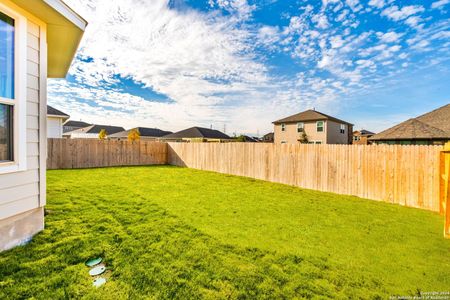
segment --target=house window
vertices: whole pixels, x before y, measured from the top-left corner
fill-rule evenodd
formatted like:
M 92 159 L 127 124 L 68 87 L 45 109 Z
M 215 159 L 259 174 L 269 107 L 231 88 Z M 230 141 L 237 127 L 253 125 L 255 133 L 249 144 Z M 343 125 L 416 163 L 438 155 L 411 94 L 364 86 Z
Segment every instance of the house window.
M 304 124 L 303 122 L 299 122 L 298 124 L 297 122 L 297 132 L 300 133 L 304 131 Z
M 317 132 L 323 132 L 324 130 L 324 121 L 317 121 L 316 124 L 317 128 Z
M 285 125 L 283 122 L 281 125 L 281 131 L 285 131 Z
M 0 12 L 0 162 L 10 161 L 14 161 L 13 148 L 13 112 L 15 104 L 14 93 L 15 95 L 14 82 L 14 35 L 15 31 L 14 24 L 14 19 Z
M 345 124 L 340 124 L 340 132 L 341 134 L 345 134 Z
M 27 77 L 26 72 L 27 60 L 27 43 L 26 18 L 8 7 L 0 3 L 0 174 L 5 173 L 26 170 L 26 87 Z

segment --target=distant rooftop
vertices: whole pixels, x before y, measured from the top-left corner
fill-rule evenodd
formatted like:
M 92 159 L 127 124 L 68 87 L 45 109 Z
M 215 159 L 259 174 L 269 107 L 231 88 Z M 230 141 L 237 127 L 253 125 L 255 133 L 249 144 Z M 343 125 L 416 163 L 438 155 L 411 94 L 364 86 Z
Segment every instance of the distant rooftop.
M 58 116 L 65 118 L 69 118 L 70 116 L 67 114 L 49 105 L 47 105 L 47 115 Z
M 76 121 L 70 120 L 65 123 L 64 122 L 64 126 L 73 127 L 83 128 L 86 127 L 93 125 L 82 121 Z
M 301 112 L 282 119 L 273 122 L 273 124 L 287 123 L 300 122 L 312 121 L 323 120 L 329 120 L 350 125 L 354 125 L 353 124 L 328 115 L 317 111 L 315 110 L 308 110 Z
M 81 133 L 98 134 L 103 129 L 105 129 L 107 135 L 116 134 L 114 133 L 120 132 L 126 130 L 122 127 L 116 126 L 103 125 L 99 125 L 96 124 L 85 127 L 71 131 L 64 133 L 65 135 L 69 135 L 73 133 Z
M 450 103 L 439 108 L 415 118 L 412 118 L 379 133 L 368 139 L 372 140 L 394 140 L 425 139 L 450 139 Z
M 354 134 L 358 132 L 361 133 L 359 134 L 363 136 L 366 135 L 373 135 L 376 133 L 363 129 L 359 130 L 357 130 L 353 132 Z
M 149 137 L 161 137 L 172 133 L 173 132 L 161 130 L 156 128 L 137 127 L 135 128 L 109 135 L 109 137 L 122 138 L 126 138 L 130 132 L 131 130 L 136 129 L 140 132 L 140 136 Z
M 220 139 L 231 139 L 229 136 L 222 132 L 217 130 L 199 127 L 193 127 L 163 136 L 164 139 L 171 139 L 194 138 L 199 138 Z

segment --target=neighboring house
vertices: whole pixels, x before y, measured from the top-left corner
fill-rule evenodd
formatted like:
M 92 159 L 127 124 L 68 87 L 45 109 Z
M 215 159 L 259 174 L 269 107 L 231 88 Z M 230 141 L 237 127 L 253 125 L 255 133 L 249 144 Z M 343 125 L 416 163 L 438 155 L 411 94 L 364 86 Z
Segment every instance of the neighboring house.
M 93 125 L 82 121 L 78 121 L 68 120 L 70 121 L 66 121 L 63 125 L 63 133 L 64 133 L 87 127 Z
M 367 139 L 376 134 L 367 130 L 361 129 L 363 130 L 355 131 L 353 133 L 353 144 L 362 145 L 366 145 L 371 143 Z
M 111 135 L 126 130 L 122 127 L 114 126 L 102 125 L 98 125 L 94 124 L 87 127 L 64 133 L 63 132 L 63 137 L 68 138 L 84 138 L 97 139 L 99 138 L 99 134 L 102 129 L 104 129 L 108 138 L 110 134 Z
M 63 130 L 63 124 L 70 116 L 66 114 L 59 110 L 47 105 L 47 138 L 62 138 Z
M 274 126 L 274 142 L 279 144 L 282 143 L 289 143 L 293 144 L 302 143 L 327 144 L 351 144 L 353 128 L 353 124 L 336 118 L 314 110 L 309 110 L 278 120 L 273 122 Z
M 262 137 L 262 142 L 271 143 L 275 142 L 274 141 L 274 134 L 275 133 L 271 132 L 266 134 Z
M 448 104 L 439 108 L 415 118 L 410 119 L 377 134 L 369 138 L 369 141 L 378 144 L 390 144 L 413 145 L 443 145 L 445 142 L 450 141 L 450 104 Z
M 167 141 L 188 142 L 215 142 L 232 141 L 231 137 L 222 132 L 217 130 L 199 127 L 192 127 L 187 129 L 164 136 L 161 138 Z
M 140 135 L 140 139 L 143 140 L 154 140 L 156 139 L 172 133 L 172 132 L 168 131 L 164 131 L 156 128 L 154 128 L 137 127 L 128 130 L 109 135 L 108 138 L 113 139 L 120 139 L 118 140 L 125 139 L 125 141 L 128 137 L 128 134 L 133 130 L 137 129 Z
M 47 104 L 47 77 L 65 78 L 87 23 L 60 0 L 0 0 L 0 154 L 0 251 L 25 243 L 35 234 L 44 228 L 44 206 L 46 202 Z

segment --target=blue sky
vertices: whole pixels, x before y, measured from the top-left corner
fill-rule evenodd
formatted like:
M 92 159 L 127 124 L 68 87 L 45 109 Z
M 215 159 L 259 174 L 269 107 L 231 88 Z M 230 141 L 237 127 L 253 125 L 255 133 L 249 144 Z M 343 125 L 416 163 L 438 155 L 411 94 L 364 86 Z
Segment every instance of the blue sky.
M 273 0 L 154 0 L 150 1 L 120 0 L 67 0 L 70 6 L 88 20 L 89 25 L 66 80 L 49 80 L 49 103 L 71 115 L 73 119 L 109 125 L 155 127 L 173 131 L 192 126 L 214 127 L 221 130 L 226 126 L 227 133 L 263 134 L 272 130 L 271 121 L 312 107 L 355 124 L 355 128 L 379 131 L 450 102 L 450 0 L 417 1 L 367 0 L 279 1 Z

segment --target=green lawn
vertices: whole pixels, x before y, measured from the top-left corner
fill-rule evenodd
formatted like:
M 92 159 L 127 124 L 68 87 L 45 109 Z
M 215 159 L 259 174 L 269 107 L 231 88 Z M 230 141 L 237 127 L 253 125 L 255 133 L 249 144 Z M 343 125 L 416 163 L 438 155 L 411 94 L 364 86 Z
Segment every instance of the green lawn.
M 72 298 L 110 299 L 169 298 L 193 299 L 198 298 L 268 298 L 386 298 L 391 295 L 414 295 L 422 291 L 450 291 L 450 241 L 442 238 L 443 217 L 435 213 L 346 196 L 319 192 L 244 178 L 183 168 L 162 166 L 49 171 L 46 228 L 27 245 L 0 254 L 0 299 L 34 298 L 45 299 Z M 92 286 L 92 280 L 84 263 L 86 258 L 103 255 L 109 268 L 107 285 L 97 289 Z

